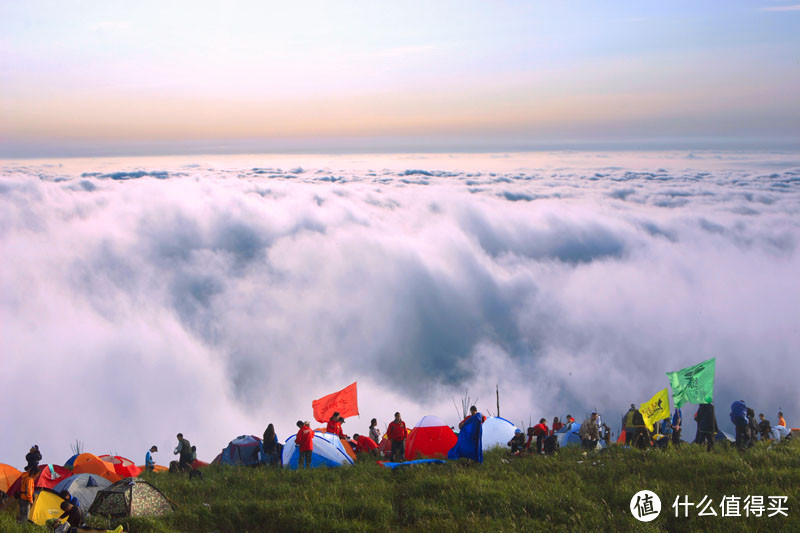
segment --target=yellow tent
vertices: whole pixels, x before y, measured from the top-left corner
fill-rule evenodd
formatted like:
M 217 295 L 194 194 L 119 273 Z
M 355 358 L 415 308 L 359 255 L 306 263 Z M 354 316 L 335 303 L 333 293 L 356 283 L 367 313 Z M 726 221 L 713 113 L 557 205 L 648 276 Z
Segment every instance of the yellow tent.
M 63 513 L 60 506 L 65 500 L 55 492 L 48 489 L 42 489 L 35 497 L 33 504 L 29 513 L 29 520 L 40 526 L 44 526 L 48 520 L 60 517 Z

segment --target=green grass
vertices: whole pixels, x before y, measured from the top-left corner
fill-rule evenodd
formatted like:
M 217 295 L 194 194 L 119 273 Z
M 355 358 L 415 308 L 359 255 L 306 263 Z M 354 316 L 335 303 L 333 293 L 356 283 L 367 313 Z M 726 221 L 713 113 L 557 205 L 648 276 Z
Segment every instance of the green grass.
M 208 467 L 202 480 L 189 481 L 187 475 L 149 474 L 143 475 L 179 505 L 178 511 L 163 519 L 131 519 L 122 522 L 130 533 L 151 532 L 370 531 L 440 531 L 457 527 L 477 531 L 753 531 L 800 531 L 800 441 L 769 449 L 762 444 L 744 453 L 719 447 L 712 454 L 697 446 L 685 445 L 680 449 L 640 451 L 616 448 L 583 456 L 577 448 L 564 449 L 555 457 L 511 457 L 499 450 L 486 454 L 484 465 L 453 463 L 388 471 L 369 461 L 347 468 L 298 471 L 264 468 Z M 695 509 L 689 518 L 676 518 L 671 506 L 676 496 L 685 494 L 696 503 L 706 494 L 713 499 L 717 513 L 722 495 L 788 496 L 789 517 L 756 518 L 698 517 Z M 634 493 L 645 488 L 655 491 L 662 499 L 662 514 L 652 523 L 639 523 L 630 515 L 629 502 Z M 10 514 L 1 513 L 0 532 L 44 531 L 33 526 L 16 527 Z M 102 519 L 95 524 L 113 525 Z

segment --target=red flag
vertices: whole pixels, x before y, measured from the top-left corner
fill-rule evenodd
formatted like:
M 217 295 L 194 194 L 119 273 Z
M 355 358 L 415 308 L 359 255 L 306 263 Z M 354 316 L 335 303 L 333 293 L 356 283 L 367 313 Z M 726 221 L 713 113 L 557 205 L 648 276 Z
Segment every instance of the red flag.
M 347 417 L 359 414 L 357 400 L 357 381 L 342 390 L 312 401 L 312 406 L 314 418 L 319 422 L 327 422 L 334 412 L 338 412 L 343 417 Z

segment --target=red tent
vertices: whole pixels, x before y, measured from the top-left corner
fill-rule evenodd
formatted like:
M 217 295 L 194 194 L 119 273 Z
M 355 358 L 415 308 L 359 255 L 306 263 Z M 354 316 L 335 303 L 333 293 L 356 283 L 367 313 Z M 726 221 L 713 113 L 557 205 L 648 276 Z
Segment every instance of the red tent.
M 454 447 L 457 441 L 457 437 L 451 428 L 446 425 L 442 420 L 435 416 L 429 415 L 422 418 L 416 426 L 411 431 L 406 441 L 405 456 L 406 460 L 413 460 L 422 457 L 437 457 L 441 456 L 446 457 L 449 450 Z
M 39 465 L 40 472 L 37 477 L 34 484 L 36 489 L 46 488 L 53 489 L 59 483 L 65 479 L 72 476 L 73 472 L 61 466 L 49 464 Z M 19 490 L 21 483 L 21 479 L 17 478 L 15 482 L 8 489 L 7 494 L 12 495 Z
M 102 455 L 98 458 L 105 462 L 112 464 L 115 472 L 124 478 L 127 477 L 138 477 L 142 471 L 139 467 L 136 466 L 134 462 L 126 458 L 119 456 Z

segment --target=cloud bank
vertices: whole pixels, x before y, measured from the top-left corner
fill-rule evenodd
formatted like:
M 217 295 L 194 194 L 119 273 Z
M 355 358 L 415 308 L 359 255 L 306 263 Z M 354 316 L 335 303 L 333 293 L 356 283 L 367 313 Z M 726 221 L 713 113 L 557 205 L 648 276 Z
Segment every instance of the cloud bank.
M 168 451 L 177 431 L 184 431 L 208 461 L 235 435 L 262 432 L 267 422 L 274 422 L 282 439 L 292 434 L 294 420 L 311 418 L 310 401 L 358 380 L 362 416 L 345 424 L 347 433 L 365 431 L 370 417 L 388 421 L 398 408 L 412 425 L 426 413 L 457 422 L 452 400 L 467 389 L 483 411 L 495 411 L 494 387 L 501 386 L 501 414 L 517 423 L 600 409 L 614 430 L 627 404 L 643 401 L 668 384 L 663 373 L 717 356 L 717 401 L 722 423 L 730 402 L 741 397 L 772 418 L 780 406 L 792 425 L 800 412 L 793 376 L 799 375 L 800 167 L 797 155 L 721 154 L 669 154 L 634 164 L 622 155 L 584 154 L 555 157 L 545 163 L 531 157 L 461 159 L 370 156 L 365 164 L 297 158 L 284 167 L 238 156 L 214 164 L 171 160 L 84 160 L 60 166 L 45 162 L 5 163 L 0 177 L 0 351 L 9 409 L 4 410 L 0 461 L 20 465 L 29 445 L 39 443 L 47 461 L 62 462 L 69 456 L 69 442 L 80 438 L 90 451 L 119 453 L 138 461 L 152 443 Z

